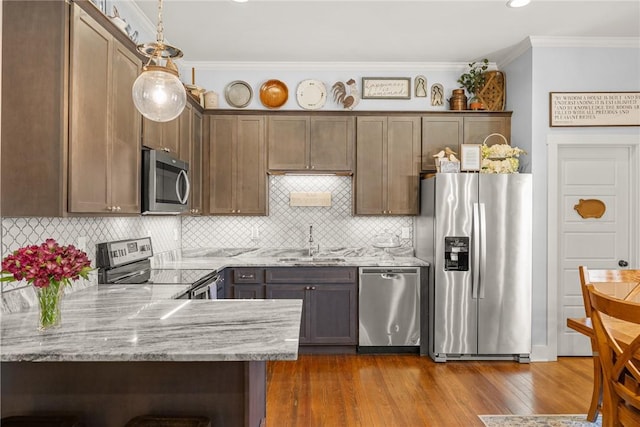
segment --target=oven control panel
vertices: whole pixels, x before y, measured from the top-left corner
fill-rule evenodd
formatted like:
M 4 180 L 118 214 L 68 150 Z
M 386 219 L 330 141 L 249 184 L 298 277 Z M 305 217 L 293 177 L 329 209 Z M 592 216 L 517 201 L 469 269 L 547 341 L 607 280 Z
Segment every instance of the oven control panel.
M 96 263 L 98 268 L 110 268 L 150 258 L 153 254 L 150 236 L 141 238 L 101 243 L 96 246 Z

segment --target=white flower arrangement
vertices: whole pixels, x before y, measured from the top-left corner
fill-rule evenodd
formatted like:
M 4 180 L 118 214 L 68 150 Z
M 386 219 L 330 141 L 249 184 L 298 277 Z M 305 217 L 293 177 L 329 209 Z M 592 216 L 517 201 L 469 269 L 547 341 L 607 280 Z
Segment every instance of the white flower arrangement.
M 481 148 L 482 158 L 482 162 L 481 173 L 517 173 L 519 165 L 519 156 L 526 153 L 525 151 L 517 147 L 513 147 L 506 144 L 497 144 L 489 146 L 483 144 Z

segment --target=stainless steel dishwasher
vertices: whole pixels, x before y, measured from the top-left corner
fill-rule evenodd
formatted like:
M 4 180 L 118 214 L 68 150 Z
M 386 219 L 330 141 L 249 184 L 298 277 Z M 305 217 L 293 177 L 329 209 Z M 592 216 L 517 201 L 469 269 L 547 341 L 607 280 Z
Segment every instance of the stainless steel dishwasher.
M 402 346 L 420 346 L 420 269 L 416 267 L 360 267 L 359 272 L 359 346 L 363 347 Z

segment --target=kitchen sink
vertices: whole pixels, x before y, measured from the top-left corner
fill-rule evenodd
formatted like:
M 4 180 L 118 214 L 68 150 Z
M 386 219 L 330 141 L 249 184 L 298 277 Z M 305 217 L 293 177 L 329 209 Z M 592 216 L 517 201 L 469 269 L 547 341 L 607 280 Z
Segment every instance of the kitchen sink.
M 309 264 L 311 265 L 332 264 L 337 264 L 346 262 L 344 258 L 334 257 L 287 257 L 283 258 L 278 258 L 278 262 L 283 263 L 288 263 L 296 265 L 304 264 L 303 265 Z

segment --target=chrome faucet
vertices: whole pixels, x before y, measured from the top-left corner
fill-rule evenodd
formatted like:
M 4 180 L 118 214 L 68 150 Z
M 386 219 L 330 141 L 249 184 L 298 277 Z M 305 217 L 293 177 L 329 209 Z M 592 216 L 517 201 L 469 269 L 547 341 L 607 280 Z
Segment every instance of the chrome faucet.
M 313 225 L 309 225 L 309 229 L 308 248 L 308 255 L 309 257 L 313 256 L 313 251 L 314 253 L 313 246 L 314 241 L 313 238 Z

